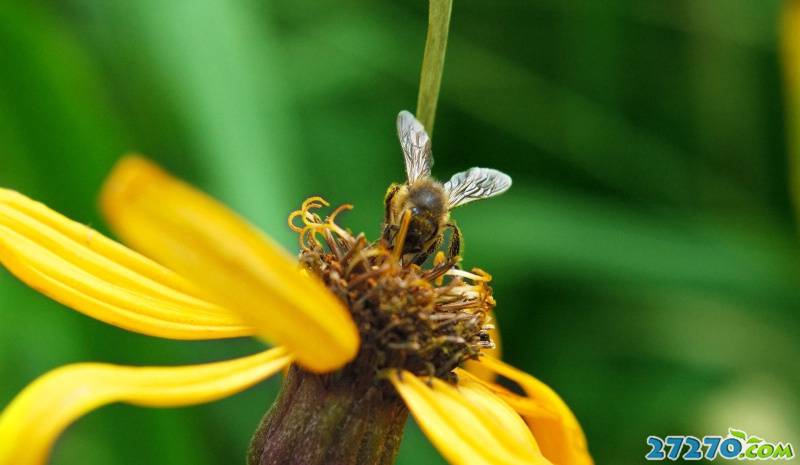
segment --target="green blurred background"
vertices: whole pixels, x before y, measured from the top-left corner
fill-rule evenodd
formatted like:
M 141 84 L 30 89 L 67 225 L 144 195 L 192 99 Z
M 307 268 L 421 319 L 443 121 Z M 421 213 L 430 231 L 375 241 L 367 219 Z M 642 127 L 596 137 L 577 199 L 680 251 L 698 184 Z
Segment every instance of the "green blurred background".
M 787 177 L 787 153 L 777 28 L 780 4 L 777 0 L 456 1 L 434 142 L 435 175 L 443 178 L 476 164 L 509 172 L 516 183 L 508 195 L 455 212 L 466 239 L 465 266 L 480 266 L 493 273 L 506 359 L 550 384 L 566 399 L 581 420 L 597 463 L 643 463 L 646 435 L 725 433 L 729 425 L 800 447 L 800 328 L 800 254 Z M 357 206 L 341 220 L 353 229 L 377 236 L 386 186 L 405 176 L 393 121 L 399 109 L 414 109 L 427 15 L 427 2 L 211 1 L 8 0 L 0 3 L 0 185 L 19 190 L 78 220 L 107 232 L 96 210 L 96 194 L 105 174 L 122 153 L 138 150 L 223 200 L 294 250 L 296 243 L 285 224 L 286 215 L 312 193 Z M 156 411 L 115 404 L 91 414 L 69 430 L 55 451 L 52 464 L 241 464 L 250 435 L 279 387 L 275 379 L 233 398 L 207 406 Z M 93 360 L 125 364 L 197 363 L 251 353 L 260 346 L 256 341 L 178 342 L 147 338 L 110 327 L 54 304 L 2 271 L 0 281 L 0 405 L 37 376 L 64 363 Z M 399 464 L 444 463 L 412 423 L 404 440 Z

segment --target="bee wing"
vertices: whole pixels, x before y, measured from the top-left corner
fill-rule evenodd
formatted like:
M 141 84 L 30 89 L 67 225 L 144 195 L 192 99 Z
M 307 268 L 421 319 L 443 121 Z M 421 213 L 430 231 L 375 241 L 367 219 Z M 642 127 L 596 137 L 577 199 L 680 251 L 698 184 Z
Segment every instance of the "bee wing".
M 404 110 L 400 112 L 397 118 L 397 130 L 404 156 L 408 182 L 411 183 L 421 178 L 430 176 L 433 163 L 431 148 L 431 141 L 422 124 L 409 112 Z
M 448 208 L 451 209 L 463 205 L 472 201 L 492 197 L 501 194 L 510 188 L 512 181 L 509 176 L 497 170 L 486 168 L 474 167 L 466 171 L 458 173 L 452 176 L 450 180 L 444 183 L 444 189 L 448 197 Z

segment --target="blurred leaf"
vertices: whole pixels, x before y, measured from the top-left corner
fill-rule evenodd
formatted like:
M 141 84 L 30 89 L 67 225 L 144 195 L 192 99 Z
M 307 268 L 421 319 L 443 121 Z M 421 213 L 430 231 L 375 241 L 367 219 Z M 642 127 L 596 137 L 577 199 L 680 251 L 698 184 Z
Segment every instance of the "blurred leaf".
M 531 144 L 539 156 L 553 156 L 587 178 L 611 186 L 625 186 L 630 192 L 674 200 L 685 199 L 698 176 L 711 185 L 728 186 L 731 182 L 716 174 L 710 167 L 688 162 L 686 153 L 668 142 L 665 138 L 633 124 L 622 114 L 599 104 L 569 88 L 535 74 L 459 36 L 453 31 L 449 49 L 442 94 L 443 101 L 454 106 L 487 125 L 494 126 Z M 298 47 L 297 51 L 305 51 L 317 55 L 320 46 L 337 56 L 337 60 L 348 60 L 353 68 L 376 69 L 413 84 L 417 76 L 412 72 L 418 59 L 413 48 L 408 51 L 402 44 L 415 42 L 410 30 L 395 30 L 391 27 L 404 13 L 375 11 L 366 16 L 331 16 L 328 20 L 307 25 L 307 35 L 296 38 L 301 44 L 314 43 L 311 47 Z M 299 87 L 313 89 L 312 96 L 331 89 L 319 87 L 324 83 L 339 85 L 347 80 L 334 70 L 322 81 L 298 70 Z M 399 50 L 404 52 L 388 56 L 384 50 Z M 351 80 L 355 73 L 348 68 L 343 69 Z M 357 77 L 369 79 L 370 73 L 362 72 Z M 496 82 L 505 82 L 503 87 L 496 86 Z M 399 22 L 413 22 L 410 17 Z
M 756 3 L 746 0 L 708 0 L 701 2 L 674 2 L 624 1 L 617 0 L 604 2 L 604 10 L 620 18 L 639 23 L 649 28 L 670 28 L 683 34 L 696 36 L 702 40 L 725 42 L 729 45 L 771 49 L 774 44 L 773 28 L 776 12 L 779 8 L 781 0 L 768 0 Z M 576 16 L 595 6 L 594 2 L 586 1 L 563 2 L 556 0 L 541 0 L 536 4 L 539 9 L 555 11 L 571 17 Z
M 36 160 L 44 192 L 31 192 L 67 214 L 86 213 L 94 204 L 94 196 L 107 167 L 123 149 L 124 132 L 106 97 L 98 70 L 67 28 L 40 6 L 26 3 L 4 2 L 0 7 L 0 41 L 4 50 L 0 57 L 0 69 L 14 71 L 0 73 L 0 123 L 7 126 L 0 133 L 11 137 L 10 144 L 3 143 L 4 158 L 12 160 Z M 0 180 L 4 185 L 13 187 L 15 177 L 9 172 L 2 172 Z M 66 199 L 78 200 L 79 207 Z M 80 163 L 80 169 L 73 169 L 76 163 Z
M 541 189 L 531 190 L 516 186 L 512 192 L 494 202 L 494 207 L 478 206 L 454 213 L 467 237 L 465 252 L 467 267 L 492 261 L 528 276 L 532 273 L 607 283 L 678 287 L 688 290 L 699 290 L 791 306 L 800 304 L 800 295 L 796 292 L 800 278 L 798 251 L 791 238 L 775 231 L 741 230 L 699 218 L 671 216 L 646 216 L 626 211 L 619 206 Z M 480 223 L 498 225 L 498 231 L 479 228 Z
M 258 225 L 278 238 L 286 240 L 285 216 L 296 204 L 291 180 L 301 174 L 297 151 L 297 134 L 293 129 L 287 78 L 281 71 L 283 67 L 274 33 L 269 28 L 269 10 L 256 8 L 256 2 L 194 2 L 186 0 L 165 3 L 148 1 L 103 5 L 117 28 L 136 38 L 168 92 L 169 104 L 175 107 L 186 123 L 193 145 L 188 148 L 205 173 L 207 187 Z

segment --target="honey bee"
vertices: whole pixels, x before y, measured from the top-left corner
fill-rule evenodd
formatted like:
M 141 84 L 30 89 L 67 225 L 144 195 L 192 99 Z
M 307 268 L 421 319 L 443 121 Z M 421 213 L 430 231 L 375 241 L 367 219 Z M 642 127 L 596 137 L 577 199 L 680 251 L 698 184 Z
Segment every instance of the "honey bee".
M 441 183 L 430 176 L 433 163 L 430 139 L 422 124 L 408 111 L 400 111 L 397 120 L 397 131 L 404 156 L 407 179 L 406 183 L 390 185 L 385 198 L 385 215 L 382 238 L 394 249 L 396 242 L 403 242 L 401 255 L 404 261 L 419 264 L 423 263 L 440 246 L 447 228 L 453 232 L 447 256 L 454 261 L 461 249 L 461 234 L 454 222 L 450 221 L 450 210 L 470 202 L 499 195 L 509 189 L 512 182 L 509 176 L 494 169 L 474 167 L 466 171 L 455 174 L 446 183 Z

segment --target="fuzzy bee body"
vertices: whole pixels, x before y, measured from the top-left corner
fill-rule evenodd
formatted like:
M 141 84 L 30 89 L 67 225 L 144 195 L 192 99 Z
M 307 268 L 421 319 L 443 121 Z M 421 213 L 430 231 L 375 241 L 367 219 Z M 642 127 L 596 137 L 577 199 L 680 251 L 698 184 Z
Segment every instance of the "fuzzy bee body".
M 441 183 L 429 178 L 423 178 L 411 185 L 403 184 L 393 184 L 387 193 L 386 202 L 386 217 L 385 224 L 397 226 L 392 231 L 398 231 L 404 212 L 409 212 L 410 218 L 403 249 L 404 254 L 418 254 L 426 252 L 437 245 L 449 220 L 449 211 L 446 205 L 447 198 Z
M 404 216 L 408 215 L 407 224 L 402 246 L 402 256 L 415 263 L 422 263 L 431 255 L 442 241 L 445 229 L 450 228 L 453 232 L 448 257 L 454 260 L 460 251 L 460 232 L 454 223 L 450 222 L 450 210 L 471 201 L 498 195 L 510 187 L 512 178 L 496 170 L 484 168 L 475 168 L 456 174 L 448 182 L 440 183 L 431 177 L 431 168 L 433 164 L 430 139 L 421 123 L 409 112 L 403 111 L 398 115 L 397 129 L 404 155 L 407 177 L 407 183 L 391 185 L 385 199 L 385 213 L 383 238 L 393 248 L 403 224 Z

